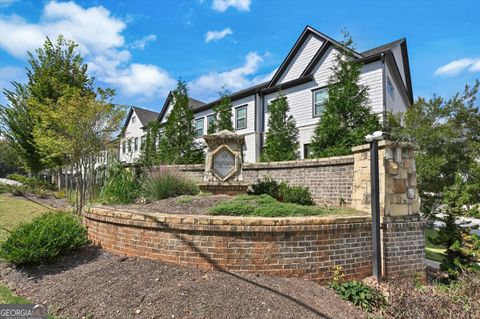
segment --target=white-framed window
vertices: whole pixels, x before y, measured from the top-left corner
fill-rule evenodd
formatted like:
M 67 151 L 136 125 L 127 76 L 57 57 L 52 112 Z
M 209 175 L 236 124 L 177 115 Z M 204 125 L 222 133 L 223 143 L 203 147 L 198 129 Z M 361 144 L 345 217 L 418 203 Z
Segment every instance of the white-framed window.
M 235 128 L 236 130 L 245 129 L 247 128 L 247 106 L 245 105 L 243 106 L 237 107 L 235 110 Z
M 215 124 L 216 120 L 215 114 L 212 114 L 207 116 L 207 133 L 210 128 L 212 124 Z
M 394 100 L 395 90 L 393 85 L 389 77 L 387 75 L 387 83 L 386 88 L 387 86 L 387 91 L 391 97 L 392 99 L 393 100 Z
M 203 137 L 204 133 L 204 118 L 198 118 L 200 119 L 195 119 L 195 134 L 196 138 L 200 138 Z
M 143 149 L 141 150 L 145 149 L 146 135 L 142 135 L 144 136 L 141 136 L 140 141 L 140 149 Z
M 326 86 L 325 88 L 321 88 L 313 91 L 313 117 L 317 117 L 321 115 L 323 113 L 324 107 L 324 103 L 327 101 L 328 97 L 328 89 Z
M 126 152 L 126 141 L 123 141 L 122 144 L 122 153 L 125 154 Z
M 128 142 L 128 153 L 131 153 L 132 151 L 132 139 L 129 139 Z
M 310 144 L 304 144 L 303 147 L 304 159 L 309 159 L 311 157 Z
M 138 151 L 138 146 L 139 146 L 138 144 L 139 140 L 137 136 L 135 139 L 134 137 L 134 150 L 135 152 Z

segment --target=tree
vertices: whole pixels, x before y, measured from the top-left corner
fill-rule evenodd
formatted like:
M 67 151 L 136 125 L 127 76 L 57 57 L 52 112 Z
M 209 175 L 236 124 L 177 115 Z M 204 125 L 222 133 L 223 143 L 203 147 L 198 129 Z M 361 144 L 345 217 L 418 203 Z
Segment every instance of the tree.
M 75 174 L 77 188 L 76 207 L 79 213 L 91 194 L 95 164 L 98 156 L 101 152 L 106 150 L 112 136 L 118 129 L 125 114 L 123 108 L 110 102 L 115 91 L 109 89 L 105 90 L 98 89 L 98 94 L 88 94 L 77 88 L 71 87 L 63 91 L 63 95 L 53 104 L 40 104 L 37 115 L 40 125 L 34 127 L 33 133 L 41 153 L 48 161 L 52 158 L 63 157 L 63 162 L 71 167 Z M 54 130 L 44 129 L 48 123 L 56 123 Z
M 352 147 L 364 143 L 364 137 L 368 134 L 381 128 L 378 117 L 371 113 L 371 109 L 368 105 L 368 96 L 367 87 L 358 84 L 361 71 L 362 65 L 356 61 L 349 51 L 344 51 L 335 55 L 335 60 L 331 70 L 332 74 L 328 83 L 328 98 L 323 105 L 323 110 L 318 123 L 315 129 L 313 138 L 310 146 L 313 157 L 324 157 L 350 154 Z M 344 39 L 341 43 L 346 47 L 352 48 L 353 41 L 350 35 L 344 31 Z
M 19 165 L 19 162 L 15 152 L 8 141 L 0 136 L 0 177 L 5 177 L 9 174 L 16 173 L 25 173 Z
M 473 205 L 480 202 L 480 138 L 480 115 L 479 106 L 475 104 L 480 84 L 477 80 L 474 86 L 466 86 L 462 95 L 458 93 L 450 99 L 445 100 L 437 96 L 430 99 L 419 98 L 406 112 L 395 117 L 388 115 L 388 121 L 392 139 L 410 141 L 417 145 L 418 149 L 416 153 L 417 185 L 421 199 L 423 214 L 428 217 L 439 220 L 445 223 L 445 227 L 440 230 L 440 235 L 437 242 L 446 245 L 447 249 L 446 255 L 442 263 L 442 267 L 449 270 L 452 277 L 457 276 L 458 272 L 473 265 L 471 248 L 474 238 L 469 235 L 467 229 L 457 223 L 458 217 L 466 214 Z M 476 259 L 480 253 L 477 242 Z M 435 213 L 442 212 L 443 216 Z
M 231 101 L 229 97 L 230 93 L 225 87 L 219 94 L 220 96 L 220 102 L 213 107 L 214 113 L 215 123 L 209 124 L 207 133 L 210 134 L 223 130 L 234 131 L 232 120 L 232 105 Z
M 287 99 L 281 92 L 278 98 L 270 103 L 268 108 L 270 114 L 268 124 L 268 130 L 266 134 L 265 148 L 261 156 L 261 161 L 283 161 L 294 160 L 298 158 L 298 150 L 299 146 L 298 137 L 298 128 L 293 117 L 288 115 L 289 108 Z
M 75 88 L 80 96 L 90 95 L 95 94 L 93 85 L 94 79 L 89 77 L 87 73 L 87 64 L 84 64 L 83 58 L 75 49 L 79 46 L 72 41 L 67 40 L 60 34 L 55 44 L 47 37 L 42 47 L 35 50 L 35 55 L 28 51 L 28 62 L 30 66 L 27 70 L 28 82 L 27 86 L 28 90 L 28 109 L 31 117 L 37 130 L 44 131 L 61 131 L 61 123 L 57 122 L 46 122 L 45 119 L 39 121 L 39 114 L 47 108 L 57 108 L 62 106 L 58 101 L 73 88 Z M 45 165 L 49 167 L 57 167 L 62 166 L 66 155 L 60 152 L 53 156 L 43 157 L 42 160 Z
M 157 121 L 153 121 L 148 124 L 147 128 L 147 132 L 146 136 L 145 141 L 142 146 L 141 154 L 138 163 L 142 166 L 150 167 L 151 166 L 159 163 L 159 155 L 157 151 L 157 147 L 160 140 L 160 135 L 159 137 L 160 129 L 160 123 Z
M 194 114 L 188 103 L 188 89 L 186 83 L 178 80 L 177 87 L 173 92 L 173 108 L 164 127 L 159 149 L 159 158 L 161 163 L 176 164 L 190 164 L 203 162 L 204 154 L 201 145 L 195 142 L 195 130 L 193 124 L 194 118 Z
M 18 159 L 20 166 L 27 171 L 37 175 L 44 167 L 41 161 L 41 156 L 38 151 L 36 143 L 33 137 L 33 131 L 34 121 L 28 103 L 29 96 L 27 86 L 21 84 L 13 81 L 14 91 L 4 90 L 4 94 L 8 102 L 8 106 L 0 105 L 0 132 L 6 140 Z

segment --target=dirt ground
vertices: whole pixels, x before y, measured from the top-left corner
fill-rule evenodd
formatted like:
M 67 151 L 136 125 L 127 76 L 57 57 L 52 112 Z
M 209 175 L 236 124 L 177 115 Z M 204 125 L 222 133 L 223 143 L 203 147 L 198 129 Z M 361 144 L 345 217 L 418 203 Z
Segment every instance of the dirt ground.
M 155 261 L 115 256 L 95 247 L 89 246 L 65 258 L 56 264 L 37 267 L 10 268 L 7 264 L 0 264 L 0 281 L 20 295 L 28 298 L 34 302 L 47 303 L 57 316 L 63 318 L 265 318 L 366 318 L 365 314 L 337 296 L 333 291 L 315 283 L 297 278 L 282 278 L 251 274 L 241 274 L 216 271 L 203 271 L 169 265 Z
M 146 212 L 155 212 L 179 214 L 198 215 L 207 215 L 210 208 L 219 202 L 227 201 L 233 199 L 233 196 L 223 195 L 208 195 L 196 196 L 182 195 L 184 196 L 173 197 L 145 204 L 114 205 L 109 205 L 108 207 Z

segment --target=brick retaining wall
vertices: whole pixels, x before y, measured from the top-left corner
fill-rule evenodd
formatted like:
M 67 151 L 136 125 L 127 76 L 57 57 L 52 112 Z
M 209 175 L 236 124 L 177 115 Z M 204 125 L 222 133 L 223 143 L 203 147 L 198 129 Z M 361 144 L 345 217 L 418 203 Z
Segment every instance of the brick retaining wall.
M 309 187 L 315 202 L 319 205 L 325 204 L 338 206 L 342 203 L 348 205 L 352 202 L 352 189 L 354 170 L 354 158 L 352 154 L 348 156 L 344 156 L 298 161 L 273 162 L 265 163 L 245 163 L 243 166 L 243 177 L 245 182 L 250 183 L 254 183 L 259 179 L 269 176 L 276 180 L 282 180 L 286 181 L 292 185 L 301 185 Z M 203 182 L 205 165 L 201 164 L 194 165 L 167 165 L 163 167 L 172 169 L 183 174 L 188 177 L 197 182 Z
M 147 258 L 200 269 L 218 269 L 237 272 L 253 272 L 281 276 L 297 276 L 321 282 L 329 281 L 332 277 L 332 267 L 339 265 L 343 267 L 348 278 L 362 279 L 372 274 L 371 227 L 370 217 L 340 217 L 334 218 L 314 217 L 277 218 L 182 215 L 155 213 L 142 213 L 95 207 L 84 213 L 84 221 L 88 228 L 89 237 L 92 242 L 115 254 Z M 401 273 L 424 272 L 424 256 L 423 221 L 418 217 L 411 216 L 400 221 L 383 224 L 384 275 L 391 276 Z
M 332 218 L 307 217 L 303 218 L 252 218 L 196 216 L 123 212 L 105 209 L 94 208 L 89 212 L 84 214 L 84 221 L 88 228 L 89 237 L 92 242 L 115 254 L 148 258 L 185 266 L 203 269 L 218 269 L 237 272 L 253 272 L 281 276 L 298 276 L 316 281 L 325 282 L 332 278 L 332 266 L 341 265 L 345 271 L 348 278 L 362 278 L 371 275 L 371 224 L 368 217 Z

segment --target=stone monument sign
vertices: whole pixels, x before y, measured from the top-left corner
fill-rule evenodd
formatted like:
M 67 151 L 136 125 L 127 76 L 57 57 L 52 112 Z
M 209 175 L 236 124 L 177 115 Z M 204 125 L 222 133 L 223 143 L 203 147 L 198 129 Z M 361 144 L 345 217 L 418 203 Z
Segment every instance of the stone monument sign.
M 200 184 L 200 190 L 208 192 L 226 194 L 236 194 L 245 192 L 249 184 L 243 183 L 242 169 L 243 157 L 243 147 L 245 143 L 243 135 L 236 134 L 227 130 L 223 130 L 213 134 L 205 135 L 204 139 L 208 147 L 207 152 L 204 178 L 204 182 Z

